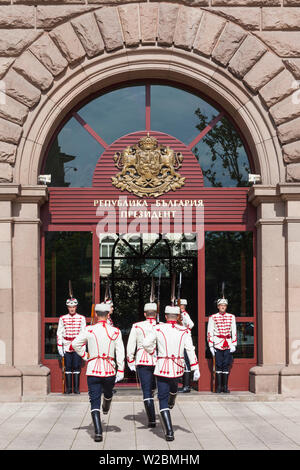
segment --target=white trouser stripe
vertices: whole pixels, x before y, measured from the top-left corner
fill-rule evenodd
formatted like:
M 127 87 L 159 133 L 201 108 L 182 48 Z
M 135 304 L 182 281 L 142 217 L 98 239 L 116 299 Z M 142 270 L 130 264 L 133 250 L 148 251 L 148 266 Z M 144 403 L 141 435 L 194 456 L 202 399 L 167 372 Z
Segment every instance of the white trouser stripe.
M 154 400 L 154 398 L 145 398 L 147 399 L 143 399 L 143 401 Z
M 169 408 L 164 408 L 166 409 L 161 409 L 160 412 L 164 411 L 165 410 L 169 410 Z

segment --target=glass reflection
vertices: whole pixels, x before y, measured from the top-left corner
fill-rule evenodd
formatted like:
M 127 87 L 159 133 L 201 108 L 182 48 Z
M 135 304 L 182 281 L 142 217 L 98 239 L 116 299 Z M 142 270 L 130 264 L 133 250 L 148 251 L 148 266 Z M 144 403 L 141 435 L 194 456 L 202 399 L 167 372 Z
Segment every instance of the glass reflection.
M 196 95 L 181 89 L 170 86 L 162 85 L 151 85 L 151 129 L 169 134 L 177 138 L 188 146 L 199 133 L 198 124 L 199 126 L 199 118 L 196 113 L 197 109 L 201 109 L 205 116 L 210 120 L 216 112 L 216 109 Z
M 58 323 L 46 323 L 45 326 L 45 359 L 58 359 L 59 355 L 57 349 L 57 333 Z
M 206 276 L 205 280 L 206 310 L 206 317 L 217 312 L 216 300 L 222 295 L 222 282 L 225 282 L 225 297 L 229 300 L 228 311 L 237 316 L 253 316 L 253 239 L 252 232 L 206 232 L 205 237 L 205 264 Z
M 201 167 L 204 177 L 204 184 L 208 187 L 242 187 L 249 186 L 248 175 L 250 172 L 250 166 L 246 151 L 238 132 L 226 117 L 223 117 L 200 141 L 193 149 L 193 152 L 197 158 Z M 208 116 L 203 109 L 199 108 L 194 112 L 199 120 L 197 128 L 200 132 L 208 126 L 212 116 Z M 217 117 L 216 113 L 213 117 Z
M 227 117 L 223 117 L 200 141 L 192 150 L 198 160 L 204 175 L 205 186 L 212 187 L 237 187 L 248 186 L 248 175 L 250 167 L 246 151 L 238 132 Z M 195 94 L 170 85 L 155 84 L 151 86 L 151 129 L 174 136 L 188 146 L 202 130 L 206 128 L 213 118 L 219 115 L 220 111 Z M 96 164 L 104 149 L 78 122 L 75 118 L 71 118 L 60 131 L 53 143 L 48 154 L 44 173 L 53 175 L 51 186 L 70 187 L 91 187 L 93 172 Z M 132 85 L 110 91 L 93 99 L 78 111 L 79 116 L 109 145 L 122 136 L 145 129 L 146 103 L 145 105 L 146 85 Z
M 92 179 L 95 167 L 99 158 L 103 152 L 103 148 L 78 122 L 75 118 L 71 118 L 58 134 L 49 151 L 44 170 L 44 174 L 51 174 L 51 184 L 48 186 L 65 187 L 88 187 L 92 185 Z
M 65 303 L 69 295 L 68 286 L 68 280 L 72 281 L 73 294 L 78 300 L 79 304 L 77 309 L 78 313 L 86 316 L 90 316 L 92 300 L 92 234 L 89 232 L 46 232 L 45 237 L 45 309 L 46 317 L 58 317 L 68 312 Z
M 241 323 L 237 322 L 237 335 L 238 345 L 233 357 L 237 359 L 242 358 L 254 359 L 254 323 L 250 322 Z M 207 342 L 207 324 L 206 322 L 205 339 L 205 343 L 206 347 L 205 354 L 206 359 L 211 359 L 212 357 Z
M 81 108 L 78 113 L 102 138 L 109 145 L 122 136 L 127 134 L 145 129 L 145 85 L 138 86 L 134 85 L 114 90 L 100 96 L 96 98 Z

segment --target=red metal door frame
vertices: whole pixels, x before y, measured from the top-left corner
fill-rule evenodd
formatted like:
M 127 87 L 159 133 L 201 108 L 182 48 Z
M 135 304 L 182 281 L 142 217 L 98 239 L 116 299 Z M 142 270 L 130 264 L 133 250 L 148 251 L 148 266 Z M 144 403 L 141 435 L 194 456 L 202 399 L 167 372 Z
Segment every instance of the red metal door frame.
M 45 233 L 42 229 L 41 234 L 40 254 L 41 278 L 40 280 L 41 286 L 41 360 L 43 365 L 47 366 L 50 370 L 50 386 L 51 392 L 62 392 L 62 374 L 60 359 L 51 359 L 45 358 L 45 325 L 51 323 L 58 323 L 60 317 L 46 317 L 45 314 Z M 83 226 L 73 225 L 65 226 L 48 227 L 46 231 L 50 231 L 87 232 L 92 232 L 93 236 L 92 247 L 93 245 L 92 266 L 92 278 L 94 282 L 97 268 L 99 273 L 99 255 L 97 259 L 97 246 L 99 246 L 99 241 L 96 232 L 96 226 Z M 85 373 L 87 365 L 83 364 L 80 383 L 80 392 L 87 392 L 87 383 Z M 95 298 L 95 303 L 99 302 L 99 286 L 96 281 Z M 87 316 L 86 320 L 88 324 L 92 318 L 88 317 Z
M 204 244 L 198 251 L 198 341 L 198 357 L 201 375 L 198 385 L 198 391 L 212 391 L 212 359 L 206 359 L 205 354 L 206 339 L 205 337 L 206 325 L 209 317 L 205 315 L 205 236 L 204 239 Z M 247 229 L 253 233 L 253 317 L 236 317 L 237 324 L 250 322 L 254 324 L 254 358 L 245 358 L 235 359 L 231 371 L 229 381 L 229 386 L 232 391 L 249 391 L 249 370 L 253 367 L 257 365 L 257 317 L 256 294 L 256 229 Z M 219 227 L 212 227 L 208 230 L 206 227 L 206 231 L 239 231 L 239 228 L 217 226 Z

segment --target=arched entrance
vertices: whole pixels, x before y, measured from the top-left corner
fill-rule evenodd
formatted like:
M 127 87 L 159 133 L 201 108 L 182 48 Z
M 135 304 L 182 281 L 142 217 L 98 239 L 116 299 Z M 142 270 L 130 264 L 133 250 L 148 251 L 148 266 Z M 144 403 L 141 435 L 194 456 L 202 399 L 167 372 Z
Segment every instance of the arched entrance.
M 172 272 L 183 273 L 181 297 L 188 298 L 190 312 L 195 323 L 193 335 L 198 352 L 202 373 L 199 390 L 211 390 L 211 361 L 205 340 L 208 315 L 215 312 L 215 300 L 219 296 L 222 282 L 226 282 L 226 295 L 232 299 L 231 310 L 237 316 L 240 347 L 236 355 L 236 373 L 232 375 L 231 389 L 249 390 L 249 369 L 256 364 L 256 322 L 254 281 L 255 211 L 247 203 L 247 174 L 250 170 L 250 163 L 241 135 L 223 110 L 219 110 L 194 92 L 163 82 L 136 82 L 104 92 L 75 109 L 53 137 L 44 166 L 43 173 L 52 173 L 52 182 L 49 188 L 49 203 L 43 207 L 42 276 L 42 295 L 49 298 L 43 305 L 42 335 L 43 363 L 52 370 L 52 391 L 60 391 L 60 373 L 55 346 L 55 331 L 59 316 L 64 313 L 64 302 L 69 278 L 73 280 L 74 293 L 83 299 L 80 312 L 89 318 L 90 305 L 103 299 L 105 287 L 109 282 L 114 297 L 116 313 L 115 324 L 121 328 L 125 342 L 132 323 L 143 318 L 141 306 L 148 298 L 152 275 L 158 279 L 159 265 L 163 272 L 161 279 L 163 288 L 161 318 L 165 305 L 170 302 Z M 158 196 L 140 197 L 113 184 L 123 150 L 136 145 L 147 135 L 183 158 L 178 170 L 185 183 Z M 139 232 L 138 239 L 133 242 L 130 233 L 121 242 L 123 246 L 118 254 L 118 262 L 116 266 L 116 240 L 120 240 L 120 235 L 130 231 L 130 224 L 133 233 Z M 138 123 L 146 129 L 127 134 L 109 143 L 116 132 L 123 133 L 124 126 L 129 130 Z M 182 140 L 160 131 L 152 131 L 155 122 L 179 135 Z M 156 226 L 153 230 L 150 206 L 155 208 Z M 100 117 L 102 107 L 106 110 L 106 127 Z M 132 383 L 134 377 L 127 371 L 125 383 Z M 199 224 L 197 208 L 202 210 L 204 217 Z M 117 206 L 120 199 L 126 199 L 126 205 Z M 166 242 L 160 246 L 157 242 L 162 236 Z M 106 228 L 99 223 L 106 217 Z M 188 219 L 189 225 L 177 223 Z M 74 145 L 75 152 L 70 152 L 70 145 Z M 157 252 L 151 256 L 152 245 Z M 82 380 L 82 390 L 87 387 Z M 94 144 L 97 149 L 93 158 Z

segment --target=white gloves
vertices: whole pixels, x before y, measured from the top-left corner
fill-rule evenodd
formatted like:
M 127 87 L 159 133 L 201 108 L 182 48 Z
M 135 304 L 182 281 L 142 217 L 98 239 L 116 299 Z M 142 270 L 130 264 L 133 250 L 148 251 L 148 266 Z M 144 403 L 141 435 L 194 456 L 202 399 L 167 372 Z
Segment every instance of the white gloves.
M 200 372 L 199 368 L 194 371 L 193 379 L 194 381 L 198 381 L 200 377 Z
M 122 372 L 117 372 L 116 377 L 115 383 L 116 383 L 124 379 L 124 373 Z
M 210 350 L 213 357 L 215 356 L 215 351 L 214 347 L 210 347 Z
M 235 346 L 231 346 L 230 351 L 232 353 L 234 353 L 236 351 L 236 347 Z
M 57 347 L 59 355 L 62 357 L 64 356 L 64 354 L 63 347 L 61 346 L 59 346 Z
M 134 363 L 134 362 L 130 364 L 128 362 L 128 365 L 129 369 L 134 372 L 136 371 L 136 367 Z

